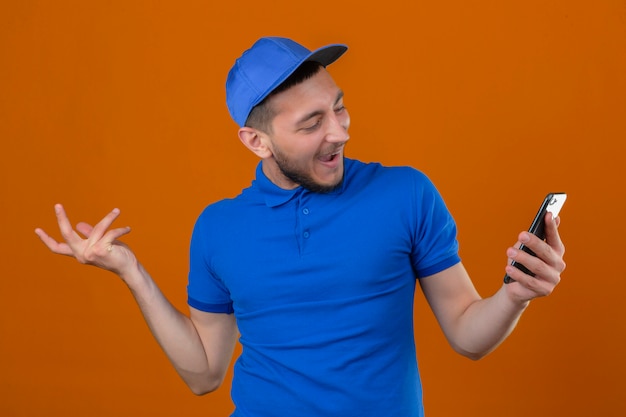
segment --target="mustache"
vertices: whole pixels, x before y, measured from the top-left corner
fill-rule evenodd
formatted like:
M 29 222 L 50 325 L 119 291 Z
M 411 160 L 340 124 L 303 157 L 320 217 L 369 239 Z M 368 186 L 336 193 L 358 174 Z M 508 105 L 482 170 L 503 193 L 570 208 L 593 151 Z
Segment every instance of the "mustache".
M 318 156 L 328 156 L 336 154 L 341 152 L 345 147 L 346 143 L 344 141 L 344 143 L 337 145 L 334 146 L 319 153 Z

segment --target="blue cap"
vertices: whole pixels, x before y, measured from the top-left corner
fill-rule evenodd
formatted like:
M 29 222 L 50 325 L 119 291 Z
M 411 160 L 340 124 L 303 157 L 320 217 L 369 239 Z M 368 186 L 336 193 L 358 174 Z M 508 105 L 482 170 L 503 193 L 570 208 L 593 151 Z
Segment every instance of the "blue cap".
M 244 126 L 251 110 L 292 74 L 302 63 L 309 61 L 317 62 L 325 67 L 335 61 L 347 50 L 347 46 L 342 44 L 333 44 L 311 51 L 299 44 L 289 39 L 277 37 L 265 37 L 260 39 L 237 60 L 229 72 L 226 84 L 226 101 L 231 116 L 239 126 Z

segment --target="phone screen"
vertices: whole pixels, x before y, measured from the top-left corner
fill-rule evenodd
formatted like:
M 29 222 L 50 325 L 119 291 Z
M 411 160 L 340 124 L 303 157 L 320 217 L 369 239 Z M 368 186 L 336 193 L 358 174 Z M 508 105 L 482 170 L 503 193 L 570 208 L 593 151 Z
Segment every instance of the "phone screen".
M 567 193 L 549 193 L 543 201 L 528 231 L 541 239 L 545 239 L 545 217 L 548 212 L 552 213 L 553 217 L 556 218 L 564 204 L 567 197 Z M 513 261 L 512 265 L 529 275 L 534 276 L 536 275 L 520 263 Z M 522 244 L 519 249 L 524 251 L 534 256 L 537 256 L 534 252 Z M 506 274 L 503 281 L 507 284 L 514 281 Z

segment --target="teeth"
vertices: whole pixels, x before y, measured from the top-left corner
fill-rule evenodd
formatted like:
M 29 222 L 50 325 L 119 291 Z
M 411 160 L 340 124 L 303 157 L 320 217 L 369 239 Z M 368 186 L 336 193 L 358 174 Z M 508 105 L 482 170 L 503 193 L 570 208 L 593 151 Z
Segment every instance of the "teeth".
M 319 159 L 324 162 L 328 162 L 332 160 L 338 155 L 339 155 L 341 151 L 340 150 L 333 153 L 319 156 Z

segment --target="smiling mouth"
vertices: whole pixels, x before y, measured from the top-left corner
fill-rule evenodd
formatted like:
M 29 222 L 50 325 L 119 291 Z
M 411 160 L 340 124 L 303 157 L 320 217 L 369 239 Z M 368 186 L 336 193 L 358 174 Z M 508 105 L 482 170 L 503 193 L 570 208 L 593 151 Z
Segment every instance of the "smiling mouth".
M 341 149 L 338 149 L 332 153 L 319 156 L 318 160 L 319 159 L 322 162 L 331 162 L 335 160 L 341 153 Z
M 334 160 L 338 155 L 338 153 L 334 153 L 336 154 L 325 155 L 320 157 L 320 161 L 325 162 L 330 162 Z

